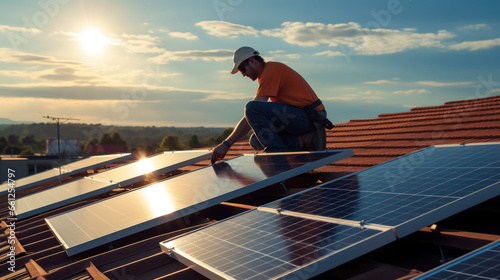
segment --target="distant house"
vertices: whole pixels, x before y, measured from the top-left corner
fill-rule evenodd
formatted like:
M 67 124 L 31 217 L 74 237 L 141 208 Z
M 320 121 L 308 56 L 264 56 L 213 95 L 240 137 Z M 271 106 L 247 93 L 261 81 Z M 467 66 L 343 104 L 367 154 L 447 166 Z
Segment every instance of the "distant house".
M 49 156 L 57 156 L 60 154 L 59 153 L 64 156 L 75 156 L 79 155 L 79 149 L 78 140 L 62 140 L 58 141 L 57 139 L 47 139 L 46 142 L 46 155 Z

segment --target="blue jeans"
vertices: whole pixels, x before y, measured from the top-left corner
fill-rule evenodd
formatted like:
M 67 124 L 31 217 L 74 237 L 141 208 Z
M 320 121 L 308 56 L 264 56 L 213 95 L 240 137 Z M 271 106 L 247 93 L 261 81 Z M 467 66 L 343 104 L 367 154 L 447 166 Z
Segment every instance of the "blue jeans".
M 251 101 L 245 105 L 245 118 L 255 133 L 251 137 L 251 143 L 257 139 L 266 152 L 275 152 L 300 151 L 300 146 L 298 140 L 298 136 L 309 132 L 312 128 L 307 115 L 302 109 L 275 102 Z

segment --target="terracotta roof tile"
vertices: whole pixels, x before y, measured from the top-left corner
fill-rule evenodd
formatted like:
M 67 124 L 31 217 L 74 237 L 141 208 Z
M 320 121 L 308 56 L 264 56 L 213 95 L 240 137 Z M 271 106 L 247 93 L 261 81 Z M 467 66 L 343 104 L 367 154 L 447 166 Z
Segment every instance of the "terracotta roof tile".
M 355 156 L 318 169 L 322 172 L 334 172 L 357 171 L 361 170 L 360 165 L 364 168 L 378 164 L 385 161 L 431 145 L 488 142 L 498 141 L 500 134 L 500 96 L 494 96 L 480 99 L 446 103 L 445 105 L 416 108 L 406 112 L 387 114 L 381 114 L 378 118 L 353 120 L 346 123 L 336 124 L 334 129 L 327 131 L 327 149 L 353 149 Z M 246 141 L 240 141 L 234 145 L 230 155 L 254 152 Z

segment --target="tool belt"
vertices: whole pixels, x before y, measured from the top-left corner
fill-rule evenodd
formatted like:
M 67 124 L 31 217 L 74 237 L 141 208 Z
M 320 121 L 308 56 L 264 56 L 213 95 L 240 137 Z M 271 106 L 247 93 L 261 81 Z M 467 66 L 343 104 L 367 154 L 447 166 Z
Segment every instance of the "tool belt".
M 326 117 L 326 111 L 323 115 L 317 110 L 315 108 L 323 103 L 322 102 L 319 98 L 318 100 L 309 105 L 307 105 L 302 108 L 307 115 L 313 127 L 318 128 L 323 127 L 328 129 L 332 129 L 334 126 L 330 120 Z

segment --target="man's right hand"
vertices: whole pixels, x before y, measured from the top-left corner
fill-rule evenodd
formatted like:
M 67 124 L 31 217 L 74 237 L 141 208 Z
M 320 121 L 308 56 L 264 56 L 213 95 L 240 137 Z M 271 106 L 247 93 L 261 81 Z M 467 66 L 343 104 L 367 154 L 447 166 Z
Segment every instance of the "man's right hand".
M 213 164 L 218 160 L 223 159 L 229 149 L 227 146 L 221 143 L 217 147 L 216 146 L 212 152 L 211 163 Z

